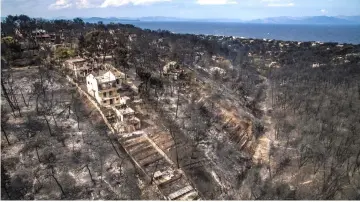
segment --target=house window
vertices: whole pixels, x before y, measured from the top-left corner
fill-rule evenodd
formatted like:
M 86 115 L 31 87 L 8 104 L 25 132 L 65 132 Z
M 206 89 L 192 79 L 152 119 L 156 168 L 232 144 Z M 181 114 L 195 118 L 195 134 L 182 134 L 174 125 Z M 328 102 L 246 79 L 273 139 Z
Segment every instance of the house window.
M 116 83 L 119 84 L 119 79 L 116 79 Z
M 106 92 L 105 93 L 104 91 L 103 96 L 106 97 Z
M 109 91 L 109 96 L 112 96 L 112 91 Z
M 102 102 L 105 104 L 108 102 L 105 100 Z

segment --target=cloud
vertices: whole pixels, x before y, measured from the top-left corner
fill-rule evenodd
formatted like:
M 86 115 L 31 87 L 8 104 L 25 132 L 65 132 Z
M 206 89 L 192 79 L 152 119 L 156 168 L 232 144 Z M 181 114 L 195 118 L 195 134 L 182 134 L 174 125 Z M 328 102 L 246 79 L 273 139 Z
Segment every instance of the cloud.
M 296 4 L 292 3 L 270 3 L 266 5 L 269 7 L 292 7 Z
M 52 9 L 62 9 L 66 8 L 75 7 L 79 9 L 90 8 L 94 8 L 98 7 L 102 8 L 111 7 L 117 7 L 129 4 L 138 5 L 145 5 L 159 2 L 172 1 L 170 0 L 56 0 L 56 2 L 50 5 L 49 8 Z
M 328 13 L 329 12 L 325 9 L 321 9 L 320 12 L 324 14 Z
M 172 1 L 170 0 L 106 0 L 99 6 L 103 8 L 110 7 L 117 7 L 129 4 L 138 5 L 146 5 L 154 3 L 163 2 Z
M 96 7 L 96 5 L 94 5 L 87 0 L 76 0 L 75 3 L 76 7 L 81 9 L 82 8 L 87 8 Z
M 56 2 L 50 5 L 49 6 L 50 9 L 61 9 L 68 8 L 72 6 L 72 3 L 68 2 L 68 0 L 56 0 Z
M 233 0 L 197 0 L 196 3 L 202 5 L 218 5 L 233 4 L 237 4 L 237 1 Z

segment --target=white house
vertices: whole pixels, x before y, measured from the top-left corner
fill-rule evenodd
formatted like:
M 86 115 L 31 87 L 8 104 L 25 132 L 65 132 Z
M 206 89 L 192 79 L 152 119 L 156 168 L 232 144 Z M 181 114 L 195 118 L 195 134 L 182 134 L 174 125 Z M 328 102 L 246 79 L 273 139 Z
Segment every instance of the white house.
M 121 85 L 125 77 L 125 75 L 119 71 L 100 71 L 97 73 L 90 73 L 86 78 L 86 82 L 88 93 L 95 98 L 100 105 L 107 106 L 114 106 L 126 104 L 126 100 L 120 98 L 120 91 Z

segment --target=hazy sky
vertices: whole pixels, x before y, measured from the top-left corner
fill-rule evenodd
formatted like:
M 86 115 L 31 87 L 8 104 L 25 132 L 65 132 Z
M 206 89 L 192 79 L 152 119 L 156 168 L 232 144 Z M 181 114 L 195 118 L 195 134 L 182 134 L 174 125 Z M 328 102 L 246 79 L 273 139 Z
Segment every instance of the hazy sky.
M 1 16 L 20 14 L 25 14 L 34 17 L 43 17 L 47 18 L 58 17 L 130 17 L 161 16 L 187 18 L 222 18 L 241 19 L 245 20 L 269 17 L 282 16 L 313 16 L 326 15 L 330 16 L 345 15 L 360 15 L 360 0 L 1 0 Z

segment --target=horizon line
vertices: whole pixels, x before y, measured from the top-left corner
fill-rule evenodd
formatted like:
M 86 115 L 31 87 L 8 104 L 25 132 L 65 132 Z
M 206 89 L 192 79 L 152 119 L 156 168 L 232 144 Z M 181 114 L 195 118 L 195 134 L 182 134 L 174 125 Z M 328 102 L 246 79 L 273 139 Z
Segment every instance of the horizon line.
M 105 17 L 95 16 L 87 16 L 89 17 L 84 16 L 80 16 L 68 17 L 64 16 L 52 17 L 34 17 L 27 15 L 28 16 L 32 18 L 54 19 L 56 18 L 61 19 L 65 19 L 84 18 L 119 18 L 117 19 L 126 18 L 132 19 L 149 18 L 172 18 L 177 19 L 196 20 L 237 20 L 246 21 L 259 20 L 263 19 L 287 17 L 290 18 L 299 18 L 318 17 L 360 17 L 360 15 L 320 15 L 300 16 L 276 16 L 272 17 L 256 18 L 248 20 L 244 20 L 240 18 L 188 18 L 184 17 L 164 16 L 144 16 L 138 17 L 118 16 L 109 16 Z M 26 15 L 24 14 L 15 14 L 11 16 L 22 15 Z M 5 18 L 10 15 L 6 15 L 8 16 L 1 16 L 1 18 Z

